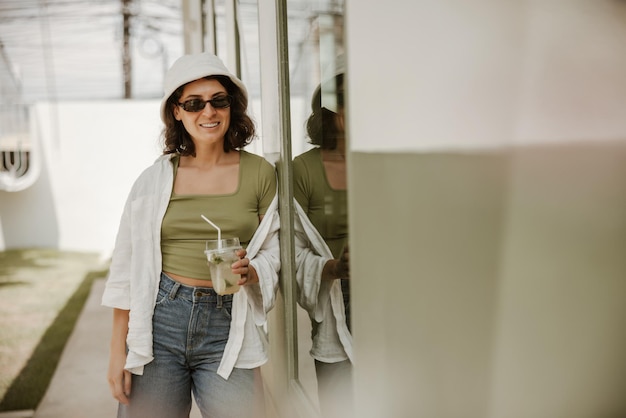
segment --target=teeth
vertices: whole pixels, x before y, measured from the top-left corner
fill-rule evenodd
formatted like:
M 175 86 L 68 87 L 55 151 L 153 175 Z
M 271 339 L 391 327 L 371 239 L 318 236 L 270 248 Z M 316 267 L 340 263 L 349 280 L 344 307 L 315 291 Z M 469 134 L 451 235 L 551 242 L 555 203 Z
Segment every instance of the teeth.
M 208 128 L 216 127 L 219 124 L 216 122 L 212 123 L 208 123 L 202 124 L 200 126 Z

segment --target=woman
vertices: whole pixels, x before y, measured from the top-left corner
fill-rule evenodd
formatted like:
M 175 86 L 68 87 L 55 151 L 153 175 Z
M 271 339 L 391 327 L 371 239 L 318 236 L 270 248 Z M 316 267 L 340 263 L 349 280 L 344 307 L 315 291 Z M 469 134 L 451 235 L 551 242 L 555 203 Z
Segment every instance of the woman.
M 113 308 L 113 327 L 108 378 L 112 394 L 120 403 L 118 417 L 189 417 L 192 393 L 204 417 L 223 417 L 263 416 L 262 396 L 259 392 L 259 368 L 266 360 L 264 325 L 267 313 L 274 303 L 280 266 L 277 235 L 279 222 L 276 210 L 276 178 L 273 166 L 262 158 L 242 150 L 254 137 L 254 124 L 246 113 L 248 100 L 246 87 L 212 54 L 204 53 L 180 57 L 165 75 L 161 117 L 165 124 L 163 155 L 140 175 L 133 186 L 123 212 L 102 304 Z M 206 241 L 217 238 L 217 231 L 201 217 L 204 216 L 221 228 L 221 238 L 238 237 L 245 249 L 238 252 L 240 259 L 231 265 L 232 272 L 241 275 L 239 291 L 233 295 L 219 295 L 214 291 L 204 250 Z
M 294 158 L 294 193 L 298 215 L 296 219 L 296 272 L 299 304 L 309 313 L 312 325 L 312 345 L 311 354 L 314 358 L 321 412 L 324 417 L 351 417 L 352 338 L 350 332 L 348 227 L 343 92 L 343 72 L 317 88 L 312 100 L 312 112 L 307 121 L 307 133 L 316 147 Z

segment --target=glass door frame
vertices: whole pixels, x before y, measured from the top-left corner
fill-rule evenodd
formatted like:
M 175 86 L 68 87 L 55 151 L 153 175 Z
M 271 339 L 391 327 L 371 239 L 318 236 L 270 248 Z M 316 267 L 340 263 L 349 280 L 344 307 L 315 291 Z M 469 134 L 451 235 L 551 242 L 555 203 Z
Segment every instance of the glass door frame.
M 287 0 L 258 0 L 260 37 L 259 44 L 261 56 L 261 83 L 263 110 L 262 120 L 265 155 L 269 159 L 273 159 L 277 167 L 279 191 L 279 208 L 281 220 L 280 240 L 281 244 L 281 262 L 280 285 L 284 301 L 284 339 L 286 356 L 285 361 L 285 382 L 292 406 L 299 416 L 312 418 L 319 417 L 319 413 L 306 393 L 299 379 L 297 316 L 297 301 L 295 281 L 295 257 L 294 224 L 295 208 L 293 202 L 293 184 L 291 127 L 289 50 Z

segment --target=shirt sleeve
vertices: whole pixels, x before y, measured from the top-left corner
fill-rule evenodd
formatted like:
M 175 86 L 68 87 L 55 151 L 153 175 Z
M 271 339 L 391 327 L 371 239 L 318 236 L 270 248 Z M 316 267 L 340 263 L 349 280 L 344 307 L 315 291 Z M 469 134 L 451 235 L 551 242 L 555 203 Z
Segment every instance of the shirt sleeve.
M 125 205 L 120 222 L 116 239 L 110 267 L 102 298 L 102 305 L 109 307 L 130 310 L 130 271 L 132 247 L 131 228 L 131 212 L 130 208 L 131 204 L 130 196 Z
M 249 305 L 256 325 L 263 325 L 267 319 L 267 313 L 274 307 L 278 285 L 280 266 L 280 250 L 278 233 L 280 228 L 280 220 L 277 209 L 277 196 L 272 201 L 267 214 L 263 219 L 258 229 L 247 248 L 250 263 L 255 269 L 259 278 L 259 283 L 243 286 L 244 291 L 247 292 Z

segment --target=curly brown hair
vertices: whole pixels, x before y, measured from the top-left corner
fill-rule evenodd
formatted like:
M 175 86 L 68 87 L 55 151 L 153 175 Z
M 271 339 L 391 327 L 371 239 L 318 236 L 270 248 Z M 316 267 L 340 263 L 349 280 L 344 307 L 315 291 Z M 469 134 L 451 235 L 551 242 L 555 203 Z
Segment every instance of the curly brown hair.
M 205 77 L 205 79 L 215 79 L 222 85 L 233 98 L 230 108 L 231 114 L 231 119 L 229 128 L 225 135 L 224 142 L 224 151 L 228 152 L 231 150 L 240 149 L 251 143 L 255 136 L 255 124 L 246 112 L 248 104 L 247 96 L 231 80 L 228 76 L 215 75 Z M 163 154 L 179 153 L 184 156 L 195 156 L 195 146 L 189 134 L 181 122 L 175 119 L 173 110 L 180 100 L 184 88 L 189 82 L 177 88 L 166 101 L 165 124 L 162 134 L 164 141 L 164 147 Z

